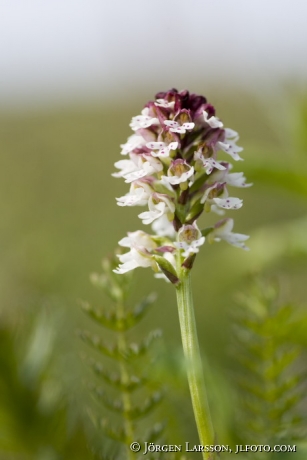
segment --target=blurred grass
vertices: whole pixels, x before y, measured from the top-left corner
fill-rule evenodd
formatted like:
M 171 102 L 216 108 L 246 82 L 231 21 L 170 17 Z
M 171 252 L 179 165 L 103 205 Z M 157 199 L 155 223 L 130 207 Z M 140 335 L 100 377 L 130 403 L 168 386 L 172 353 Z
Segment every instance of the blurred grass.
M 119 146 L 130 135 L 129 120 L 139 112 L 145 102 L 136 99 L 133 106 L 114 103 L 112 107 L 92 107 L 0 115 L 1 168 L 0 173 L 0 231 L 2 254 L 0 265 L 1 318 L 5 328 L 14 335 L 25 324 L 32 324 L 45 301 L 51 298 L 56 299 L 54 311 L 61 310 L 62 322 L 67 328 L 56 327 L 56 333 L 61 339 L 54 352 L 73 355 L 81 345 L 73 340 L 74 329 L 83 318 L 78 307 L 78 298 L 101 301 L 88 282 L 89 272 L 98 271 L 101 258 L 113 251 L 119 241 L 127 232 L 140 228 L 137 208 L 118 208 L 114 200 L 128 191 L 127 183 L 109 176 L 114 170 L 114 162 L 120 159 Z M 250 244 L 252 251 L 244 253 L 223 244 L 204 247 L 197 259 L 193 275 L 193 282 L 200 340 L 213 367 L 221 370 L 228 360 L 227 349 L 230 323 L 226 312 L 234 306 L 233 295 L 240 287 L 245 274 L 255 270 L 279 275 L 284 282 L 284 295 L 293 295 L 296 302 L 303 302 L 306 295 L 306 244 L 301 229 L 306 227 L 307 156 L 306 151 L 307 100 L 293 96 L 291 91 L 269 101 L 238 91 L 215 90 L 207 96 L 216 108 L 225 125 L 237 130 L 241 136 L 239 145 L 244 146 L 244 162 L 235 165 L 235 171 L 244 170 L 249 182 L 254 181 L 254 188 L 238 191 L 238 196 L 244 198 L 245 207 L 238 212 L 233 212 L 236 232 L 251 234 Z M 136 276 L 136 299 L 154 290 L 159 294 L 157 305 L 144 322 L 144 329 L 163 326 L 166 344 L 175 356 L 180 348 L 180 340 L 174 292 L 172 286 L 154 279 L 149 270 L 139 270 Z

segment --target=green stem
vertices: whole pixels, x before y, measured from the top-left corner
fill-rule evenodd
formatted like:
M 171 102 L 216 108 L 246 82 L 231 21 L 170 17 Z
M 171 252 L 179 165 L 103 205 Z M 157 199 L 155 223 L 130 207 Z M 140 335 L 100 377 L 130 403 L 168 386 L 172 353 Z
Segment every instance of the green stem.
M 127 458 L 129 460 L 134 460 L 135 456 L 129 447 L 132 442 L 135 441 L 134 427 L 132 421 L 128 415 L 131 408 L 131 402 L 130 395 L 129 391 L 123 390 L 122 397 L 123 406 L 124 410 L 124 422 L 125 430 L 127 438 L 127 446 L 126 444 Z M 124 384 L 129 382 L 129 376 L 127 368 L 124 360 L 120 362 L 120 376 L 121 380 Z M 126 352 L 127 346 L 125 332 L 119 330 L 117 338 L 119 349 Z M 122 317 L 124 314 L 124 307 L 122 303 L 119 303 L 117 307 L 117 312 L 119 317 Z
M 190 271 L 181 269 L 182 276 L 177 290 L 177 301 L 178 305 L 180 326 L 184 353 L 187 366 L 187 374 L 194 414 L 201 445 L 214 445 L 214 433 L 209 408 L 206 390 L 204 380 L 196 327 L 191 286 Z M 213 460 L 215 454 L 208 452 L 203 452 L 203 460 Z

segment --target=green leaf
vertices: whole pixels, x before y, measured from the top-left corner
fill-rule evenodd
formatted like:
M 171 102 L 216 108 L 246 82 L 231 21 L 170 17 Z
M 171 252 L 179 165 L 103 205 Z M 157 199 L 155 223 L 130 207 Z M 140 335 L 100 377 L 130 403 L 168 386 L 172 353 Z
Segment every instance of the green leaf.
M 202 236 L 206 236 L 205 237 L 209 234 L 214 230 L 214 227 L 208 227 L 202 230 L 201 231 Z
M 111 411 L 117 413 L 124 415 L 125 417 L 131 420 L 136 419 L 142 417 L 146 415 L 154 409 L 160 402 L 162 398 L 162 392 L 156 392 L 154 393 L 146 399 L 143 405 L 132 406 L 127 409 L 125 409 L 124 405 L 122 400 L 112 398 L 108 396 L 104 390 L 100 387 L 96 387 L 94 390 L 96 395 L 102 402 L 105 407 Z
M 126 311 L 122 312 L 120 318 L 115 308 L 112 309 L 94 308 L 88 303 L 83 302 L 82 305 L 83 310 L 94 320 L 105 327 L 112 330 L 117 331 L 126 331 L 132 327 L 138 322 L 140 321 L 145 314 L 148 307 L 153 303 L 156 298 L 156 294 L 150 294 L 145 298 L 137 305 L 133 311 L 126 309 Z
M 177 284 L 179 281 L 176 270 L 170 262 L 162 256 L 154 255 L 153 257 L 156 262 L 158 263 L 159 267 L 172 284 Z
M 204 208 L 204 204 L 201 203 L 200 200 L 197 200 L 193 205 L 188 214 L 186 219 L 186 223 L 189 224 L 193 223 L 194 220 L 203 212 Z
M 198 178 L 195 181 L 192 185 L 190 189 L 190 191 L 191 193 L 196 192 L 202 187 L 208 178 L 209 176 L 205 173 Z
M 249 295 L 239 297 L 241 305 L 235 313 L 234 341 L 233 350 L 239 371 L 236 376 L 236 383 L 238 394 L 238 429 L 242 434 L 243 438 L 249 442 L 255 439 L 262 443 L 273 444 L 282 438 L 293 439 L 299 435 L 298 426 L 294 426 L 291 420 L 302 420 L 300 404 L 303 400 L 302 385 L 304 374 L 298 365 L 301 349 L 293 343 L 292 339 L 295 310 L 293 304 L 278 305 L 279 292 L 275 283 L 255 280 Z
M 100 377 L 107 383 L 114 388 L 116 388 L 121 391 L 132 392 L 138 389 L 146 384 L 147 380 L 145 377 L 138 377 L 134 375 L 125 376 L 125 381 L 119 373 L 112 372 L 107 369 L 100 364 L 102 363 L 94 362 L 92 360 L 91 366 L 95 373 Z

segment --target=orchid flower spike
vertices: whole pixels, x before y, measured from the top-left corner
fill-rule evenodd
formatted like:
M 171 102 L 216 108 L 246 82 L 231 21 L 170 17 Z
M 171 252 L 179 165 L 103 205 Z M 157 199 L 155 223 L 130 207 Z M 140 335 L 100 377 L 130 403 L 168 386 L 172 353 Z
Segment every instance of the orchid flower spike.
M 236 162 L 242 159 L 239 154 L 243 149 L 236 144 L 239 138 L 238 132 L 224 127 L 223 122 L 217 117 L 213 106 L 202 96 L 184 91 L 171 90 L 157 94 L 154 100 L 147 103 L 139 115 L 132 118 L 130 125 L 133 132 L 129 137 L 126 143 L 121 145 L 121 153 L 126 158 L 116 162 L 115 167 L 119 170 L 112 176 L 124 179 L 130 185 L 130 191 L 117 199 L 118 206 L 146 206 L 147 210 L 138 214 L 143 224 L 152 226 L 153 235 L 139 230 L 131 233 L 120 241 L 120 245 L 129 248 L 128 252 L 119 256 L 121 263 L 115 272 L 120 274 L 138 267 L 151 267 L 155 272 L 157 277 L 166 278 L 175 284 L 181 279 L 178 270 L 182 267 L 189 270 L 201 246 L 207 241 L 211 243 L 223 240 L 234 246 L 247 250 L 244 242 L 249 236 L 232 232 L 234 222 L 231 217 L 218 221 L 214 226 L 202 231 L 198 228 L 197 220 L 204 211 L 220 214 L 237 210 L 243 206 L 243 200 L 229 194 L 228 187 L 244 188 L 253 184 L 247 184 L 243 172 L 231 172 L 232 164 L 227 160 L 231 159 Z

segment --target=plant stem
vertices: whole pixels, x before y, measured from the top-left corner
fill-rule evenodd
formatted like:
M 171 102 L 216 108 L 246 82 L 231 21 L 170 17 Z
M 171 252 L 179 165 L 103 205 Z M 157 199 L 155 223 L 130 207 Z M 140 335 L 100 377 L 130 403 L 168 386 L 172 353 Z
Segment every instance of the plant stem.
M 197 334 L 196 323 L 195 319 L 191 286 L 190 271 L 181 269 L 182 276 L 180 278 L 180 282 L 177 288 L 177 301 L 178 305 L 180 326 L 184 353 L 187 367 L 187 375 L 194 413 L 196 423 L 201 445 L 214 445 L 214 433 L 210 415 L 208 402 L 204 379 Z M 204 460 L 214 460 L 214 453 L 206 452 L 202 453 Z
M 134 432 L 134 427 L 132 421 L 129 416 L 129 412 L 131 408 L 131 404 L 130 393 L 123 388 L 122 399 L 124 411 L 124 422 L 125 430 L 127 438 L 126 443 L 127 460 L 134 460 L 135 456 L 129 447 L 131 443 L 136 439 Z M 119 331 L 117 337 L 117 341 L 119 349 L 125 352 L 127 348 L 127 344 L 125 335 L 125 331 Z M 120 362 L 120 376 L 121 380 L 124 384 L 128 382 L 129 376 L 126 365 L 124 360 Z M 124 314 L 124 307 L 122 303 L 117 304 L 117 311 L 118 317 L 122 317 Z

